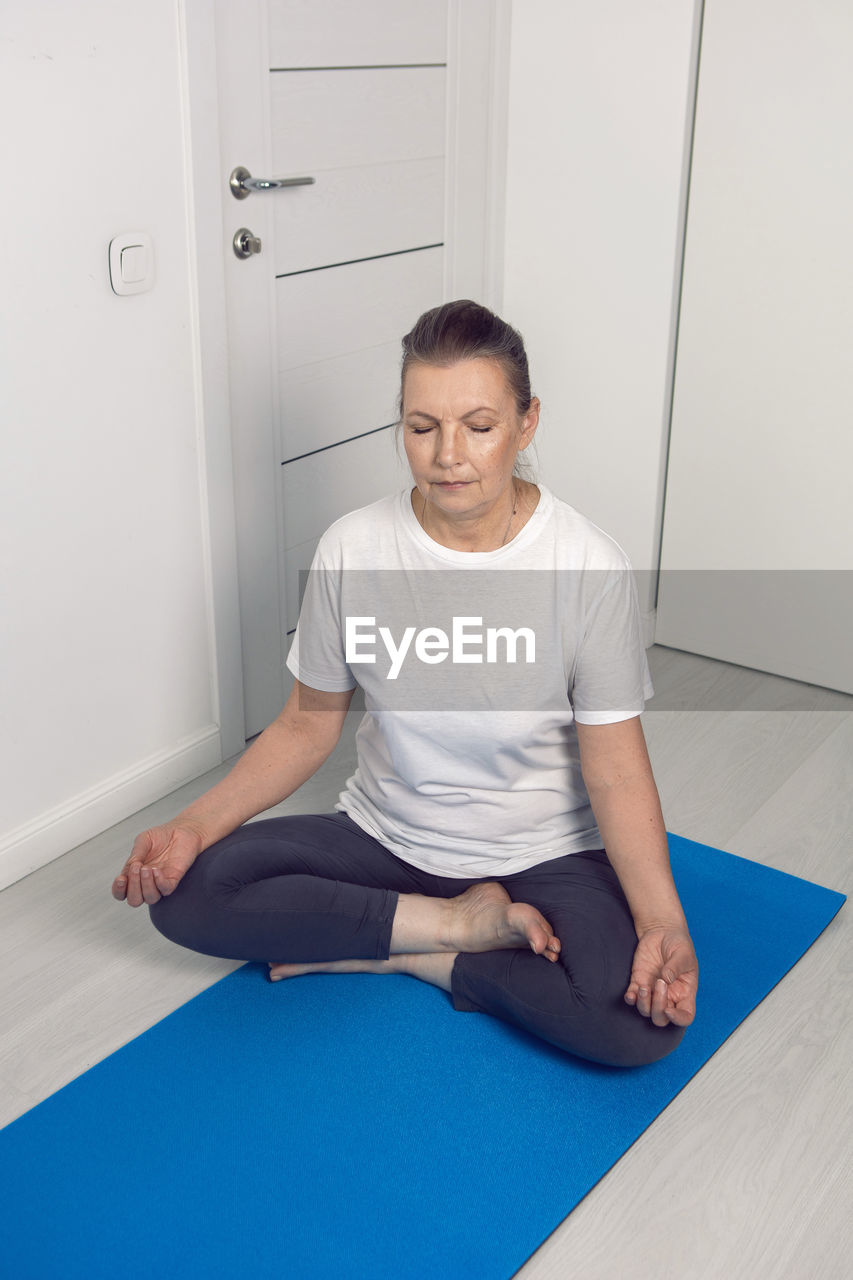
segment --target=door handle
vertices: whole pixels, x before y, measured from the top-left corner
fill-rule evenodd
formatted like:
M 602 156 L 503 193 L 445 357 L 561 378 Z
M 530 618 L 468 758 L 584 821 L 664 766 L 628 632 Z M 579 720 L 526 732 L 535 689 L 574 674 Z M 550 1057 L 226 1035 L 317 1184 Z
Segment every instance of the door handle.
M 303 176 L 288 178 L 276 178 L 268 179 L 252 177 L 248 169 L 243 166 L 238 166 L 231 173 L 229 179 L 229 186 L 234 197 L 241 200 L 247 198 L 252 191 L 259 192 L 283 188 L 315 184 L 316 180 L 313 176 Z

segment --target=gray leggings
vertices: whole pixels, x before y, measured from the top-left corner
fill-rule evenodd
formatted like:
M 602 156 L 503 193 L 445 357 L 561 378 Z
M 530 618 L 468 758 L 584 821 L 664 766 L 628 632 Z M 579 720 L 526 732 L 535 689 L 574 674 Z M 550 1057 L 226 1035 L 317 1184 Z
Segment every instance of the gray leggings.
M 149 908 L 154 926 L 171 941 L 205 954 L 250 961 L 311 962 L 341 959 L 387 959 L 398 894 L 416 893 L 449 899 L 478 881 L 434 876 L 400 860 L 342 813 L 272 818 L 246 825 L 202 853 L 172 894 Z M 636 940 L 631 914 L 615 873 L 602 849 L 565 856 L 499 879 L 513 900 L 532 904 L 547 918 L 563 947 L 556 965 L 524 948 L 458 955 L 452 974 L 452 998 L 455 1009 L 490 1013 L 580 1057 L 615 1066 L 645 1065 L 664 1057 L 678 1045 L 684 1030 L 671 1025 L 659 1029 L 624 1001 Z

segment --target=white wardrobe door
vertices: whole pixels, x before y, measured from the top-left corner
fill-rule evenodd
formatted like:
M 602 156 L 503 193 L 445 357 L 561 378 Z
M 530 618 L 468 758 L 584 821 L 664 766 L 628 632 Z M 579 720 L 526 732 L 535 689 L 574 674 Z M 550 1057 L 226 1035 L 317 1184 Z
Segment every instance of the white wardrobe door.
M 656 637 L 660 643 L 853 693 L 853 382 L 850 352 L 853 329 L 853 168 L 848 161 L 853 114 L 849 51 L 853 45 L 853 7 L 822 0 L 804 6 L 792 0 L 706 0 L 685 255 Z

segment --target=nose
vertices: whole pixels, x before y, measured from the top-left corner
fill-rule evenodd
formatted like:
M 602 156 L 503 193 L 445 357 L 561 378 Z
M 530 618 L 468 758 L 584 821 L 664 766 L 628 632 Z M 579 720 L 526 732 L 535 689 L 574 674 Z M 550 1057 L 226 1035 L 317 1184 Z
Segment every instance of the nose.
M 455 466 L 462 460 L 460 439 L 454 424 L 441 424 L 436 435 L 436 462 L 442 469 L 449 469 Z

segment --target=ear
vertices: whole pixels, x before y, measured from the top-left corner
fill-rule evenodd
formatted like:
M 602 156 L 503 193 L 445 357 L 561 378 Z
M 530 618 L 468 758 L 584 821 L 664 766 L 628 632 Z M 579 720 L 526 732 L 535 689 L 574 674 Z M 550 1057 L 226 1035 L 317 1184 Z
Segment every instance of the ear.
M 530 406 L 522 421 L 521 429 L 522 433 L 522 438 L 519 446 L 520 450 L 526 449 L 532 441 L 538 427 L 540 412 L 540 402 L 537 396 L 531 399 Z

